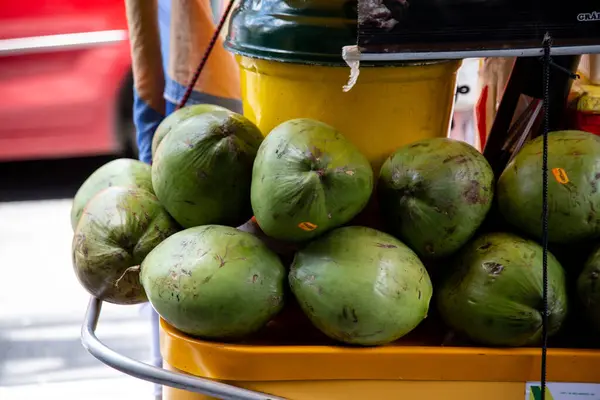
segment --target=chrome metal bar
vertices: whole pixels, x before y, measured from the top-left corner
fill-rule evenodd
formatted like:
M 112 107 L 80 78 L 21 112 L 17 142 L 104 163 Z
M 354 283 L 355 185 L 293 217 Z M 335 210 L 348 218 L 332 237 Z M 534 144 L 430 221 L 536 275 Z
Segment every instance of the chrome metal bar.
M 102 302 L 96 298 L 92 297 L 89 302 L 81 332 L 81 338 L 84 348 L 96 358 L 105 364 L 126 374 L 137 378 L 159 384 L 202 394 L 225 400 L 286 400 L 282 398 L 258 392 L 252 391 L 221 383 L 159 368 L 132 359 L 119 354 L 102 343 L 95 334 L 101 310 Z
M 362 52 L 360 55 L 360 61 L 411 61 L 428 60 L 451 59 L 479 58 L 490 57 L 531 57 L 543 55 L 543 48 L 510 49 L 477 50 L 467 51 L 431 52 L 420 52 L 374 53 Z M 590 45 L 588 46 L 571 46 L 557 47 L 553 48 L 553 56 L 589 54 L 596 54 L 600 53 L 600 45 Z

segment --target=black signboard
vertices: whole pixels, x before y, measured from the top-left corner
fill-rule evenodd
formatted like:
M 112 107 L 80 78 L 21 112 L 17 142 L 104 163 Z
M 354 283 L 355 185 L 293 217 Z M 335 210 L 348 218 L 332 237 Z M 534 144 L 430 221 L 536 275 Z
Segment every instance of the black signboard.
M 555 48 L 573 48 L 572 53 L 581 53 L 581 46 L 596 51 L 600 46 L 600 1 L 596 0 L 402 0 L 358 0 L 358 43 L 361 53 L 387 53 L 484 51 L 498 52 L 513 49 L 539 49 L 547 31 L 552 36 Z

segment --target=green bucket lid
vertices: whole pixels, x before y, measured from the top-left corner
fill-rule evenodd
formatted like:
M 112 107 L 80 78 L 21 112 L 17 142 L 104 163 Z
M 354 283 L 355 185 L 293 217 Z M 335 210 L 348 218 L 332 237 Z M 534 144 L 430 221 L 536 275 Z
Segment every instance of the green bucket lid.
M 357 0 L 240 0 L 239 4 L 233 12 L 225 45 L 231 52 L 246 56 L 284 62 L 343 65 L 341 53 L 344 46 L 356 44 L 357 32 Z

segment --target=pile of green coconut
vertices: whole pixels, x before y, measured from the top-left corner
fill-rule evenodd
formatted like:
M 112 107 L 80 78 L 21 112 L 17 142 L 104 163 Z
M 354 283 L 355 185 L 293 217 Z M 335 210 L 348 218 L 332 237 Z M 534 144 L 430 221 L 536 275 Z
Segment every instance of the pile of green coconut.
M 543 301 L 542 260 L 542 138 L 530 141 L 519 151 L 500 176 L 495 177 L 483 154 L 466 143 L 445 138 L 423 140 L 398 148 L 376 172 L 363 154 L 336 128 L 312 119 L 291 119 L 264 133 L 245 117 L 220 107 L 195 104 L 177 111 L 165 119 L 154 136 L 152 166 L 130 159 L 116 159 L 99 168 L 82 184 L 74 199 L 71 220 L 74 231 L 72 250 L 74 271 L 85 290 L 101 300 L 118 304 L 136 304 L 148 301 L 166 322 L 187 335 L 214 341 L 239 341 L 254 335 L 295 303 L 316 329 L 341 344 L 372 346 L 394 342 L 418 327 L 430 314 L 464 340 L 490 346 L 524 346 L 537 344 L 542 334 Z M 582 131 L 562 131 L 549 134 L 548 232 L 551 249 L 558 248 L 562 256 L 547 255 L 549 334 L 561 332 L 570 311 L 576 310 L 590 326 L 600 330 L 600 252 L 593 247 L 600 237 L 600 138 Z M 587 248 L 584 258 L 574 250 Z

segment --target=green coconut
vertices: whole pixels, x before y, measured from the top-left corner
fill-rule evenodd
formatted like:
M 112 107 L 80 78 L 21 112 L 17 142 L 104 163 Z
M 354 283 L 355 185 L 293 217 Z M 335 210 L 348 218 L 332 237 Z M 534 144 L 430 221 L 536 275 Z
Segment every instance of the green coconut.
M 557 243 L 571 243 L 600 236 L 600 170 L 600 137 L 589 133 L 580 131 L 559 131 L 548 134 L 548 202 L 549 206 L 548 227 L 549 241 Z M 542 230 L 542 136 L 525 145 L 505 169 L 498 181 L 497 192 L 499 209 L 507 221 L 524 232 L 537 238 L 541 238 Z
M 494 177 L 491 167 L 481 153 L 465 142 L 444 138 L 435 138 L 420 141 L 400 148 L 386 160 L 381 170 L 378 185 L 379 199 L 384 218 L 394 233 L 422 257 L 432 258 L 448 256 L 460 249 L 474 234 L 484 220 L 491 206 L 493 198 Z
M 474 341 L 487 345 L 508 346 L 521 346 L 537 344 L 542 335 L 543 296 L 542 273 L 542 248 L 536 243 L 508 233 L 490 233 L 477 238 L 459 252 L 453 271 L 442 284 L 438 292 L 438 307 L 442 317 L 450 327 Z M 552 254 L 548 253 L 548 332 L 551 336 L 559 330 L 566 316 L 567 310 L 567 297 L 564 270 Z
M 190 117 L 175 126 L 158 147 L 152 167 L 152 181 L 156 195 L 175 220 L 184 227 L 190 227 L 211 224 L 218 224 L 236 226 L 248 220 L 252 214 L 250 203 L 250 188 L 253 162 L 263 137 L 257 127 L 243 116 L 227 110 L 216 110 Z
M 590 321 L 596 329 L 600 331 L 600 246 L 593 251 L 593 252 L 585 263 L 584 268 L 577 281 L 577 288 L 579 297 L 583 305 L 584 310 Z
M 312 242 L 296 254 L 289 275 L 290 286 L 303 311 L 317 328 L 330 337 L 344 343 L 360 345 L 379 345 L 391 342 L 403 336 L 415 328 L 427 315 L 432 294 L 432 285 L 427 271 L 415 253 L 407 246 L 392 236 L 370 228 L 354 226 L 339 228 Z
M 253 167 L 252 178 L 251 198 L 254 215 L 261 229 L 269 236 L 279 239 L 293 241 L 301 241 L 313 238 L 349 221 L 363 209 L 368 202 L 373 188 L 373 172 L 369 162 L 354 145 L 332 127 L 321 122 L 309 119 L 296 119 L 282 123 L 271 131 L 261 145 Z
M 176 328 L 187 334 L 211 339 L 228 340 L 239 339 L 260 329 L 280 311 L 284 303 L 284 291 L 285 269 L 277 255 L 270 251 L 262 241 L 251 234 L 227 226 L 209 225 L 186 229 L 172 236 L 157 247 L 147 256 L 142 265 L 141 282 L 153 307 L 164 319 Z
M 133 187 L 137 187 L 148 191 L 153 192 L 151 176 L 151 166 L 135 159 L 120 158 L 109 162 L 100 167 L 89 176 L 79 188 L 74 198 L 71 213 L 71 224 L 73 229 L 75 229 L 85 207 L 89 200 L 102 190 L 112 186 Z
M 227 109 L 220 106 L 209 104 L 198 104 L 184 107 L 173 112 L 164 118 L 155 131 L 153 138 L 151 147 L 152 157 L 154 159 L 157 148 L 167 134 L 177 125 L 183 121 L 193 116 L 217 110 L 226 111 Z
M 75 232 L 72 247 L 73 266 L 79 281 L 88 292 L 101 300 L 117 304 L 134 304 L 146 301 L 146 296 L 139 280 L 139 266 L 150 251 L 161 242 L 178 230 L 177 225 L 151 192 L 138 188 L 111 187 L 102 191 L 92 198 L 80 219 Z

